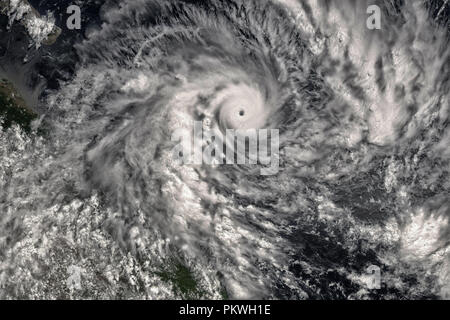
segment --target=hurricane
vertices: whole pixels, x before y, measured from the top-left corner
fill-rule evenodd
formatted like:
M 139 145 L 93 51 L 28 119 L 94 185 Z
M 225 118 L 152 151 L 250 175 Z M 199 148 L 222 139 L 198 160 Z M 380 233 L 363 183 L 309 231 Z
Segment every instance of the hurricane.
M 54 65 L 69 64 L 52 85 L 39 78 L 34 108 L 38 116 L 32 123 L 31 134 L 14 125 L 0 133 L 0 298 L 265 299 L 450 299 L 450 179 L 449 91 L 450 87 L 449 22 L 450 4 L 446 1 L 207 0 L 151 0 L 117 1 L 80 1 L 82 12 L 88 5 L 98 8 L 98 16 L 74 42 L 69 55 L 57 49 L 65 43 L 64 33 L 52 47 L 27 49 Z M 201 122 L 205 132 L 225 133 L 227 129 L 263 129 L 279 131 L 278 170 L 272 174 L 260 175 L 263 164 L 183 164 L 176 160 L 174 131 L 192 131 L 194 122 Z M 381 9 L 381 30 L 367 28 L 368 6 L 375 4 Z M 81 286 L 75 289 L 67 284 L 67 270 L 75 266 L 81 270 Z M 368 287 L 367 269 L 375 266 L 380 272 L 381 285 L 375 289 Z M 1 69 L 7 70 L 7 56 L 0 58 Z M 214 141 L 200 141 L 202 149 Z M 20 68 L 27 75 L 27 61 Z

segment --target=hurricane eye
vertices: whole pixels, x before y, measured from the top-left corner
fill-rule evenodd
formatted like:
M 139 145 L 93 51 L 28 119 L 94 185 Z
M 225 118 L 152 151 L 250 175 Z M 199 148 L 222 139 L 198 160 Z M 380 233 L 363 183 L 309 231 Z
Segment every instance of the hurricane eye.
M 240 110 L 239 113 L 240 116 L 244 116 L 245 115 L 245 111 L 244 110 Z

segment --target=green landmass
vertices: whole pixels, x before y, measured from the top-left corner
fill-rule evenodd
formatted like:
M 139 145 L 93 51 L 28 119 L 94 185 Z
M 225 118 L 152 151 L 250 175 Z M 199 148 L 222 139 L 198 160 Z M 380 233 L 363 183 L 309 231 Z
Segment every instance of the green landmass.
M 41 17 L 38 11 L 32 6 L 30 4 L 27 0 L 19 0 L 24 6 L 29 6 L 30 10 L 27 12 L 25 12 L 23 18 L 19 22 L 24 26 L 26 26 L 30 19 L 35 18 L 39 18 Z M 51 33 L 41 42 L 45 45 L 50 45 L 54 44 L 60 35 L 62 31 L 59 27 L 55 25 Z M 11 7 L 10 1 L 6 0 L 0 0 L 0 13 L 6 14 Z
M 9 128 L 14 124 L 18 124 L 26 133 L 31 133 L 31 122 L 36 119 L 37 115 L 27 107 L 25 102 L 20 96 L 10 82 L 4 79 L 0 79 L 0 117 L 2 124 L 3 131 Z
M 171 283 L 173 285 L 174 291 L 181 295 L 184 300 L 197 299 L 201 298 L 205 293 L 200 289 L 198 281 L 195 277 L 194 273 L 187 267 L 182 263 L 178 261 L 173 261 L 175 262 L 170 263 L 168 268 L 163 271 L 158 273 L 158 275 L 163 281 Z

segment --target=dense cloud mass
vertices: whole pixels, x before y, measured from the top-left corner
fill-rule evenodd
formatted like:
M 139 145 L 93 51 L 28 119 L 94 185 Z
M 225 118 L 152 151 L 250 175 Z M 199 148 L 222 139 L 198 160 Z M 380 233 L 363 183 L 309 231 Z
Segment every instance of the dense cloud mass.
M 136 0 L 132 1 L 83 1 L 83 31 L 63 30 L 57 43 L 47 47 L 32 46 L 24 61 L 6 52 L 0 59 L 0 74 L 12 74 L 8 64 L 20 65 L 22 78 L 34 75 L 34 91 L 28 95 L 38 116 L 29 135 L 15 125 L 0 134 L 0 298 L 184 298 L 339 299 L 450 298 L 450 185 L 449 74 L 449 4 L 445 1 L 374 1 L 381 9 L 381 30 L 371 30 L 366 27 L 368 1 L 247 0 Z M 180 128 L 190 130 L 194 121 L 203 121 L 205 131 L 225 132 L 229 128 L 279 129 L 279 171 L 274 175 L 260 175 L 261 165 L 187 165 L 174 161 L 172 133 Z M 371 265 L 381 269 L 381 288 L 369 288 L 367 270 Z M 68 277 L 75 268 L 81 275 L 79 286 L 72 286 Z M 41 10 L 57 10 L 44 0 Z M 56 25 L 64 26 L 64 20 L 55 14 Z M 66 13 L 62 0 L 59 11 Z

